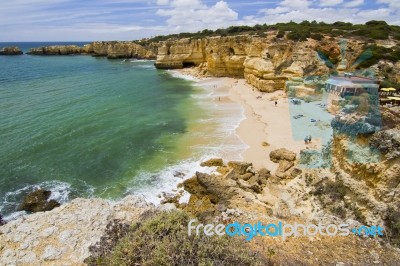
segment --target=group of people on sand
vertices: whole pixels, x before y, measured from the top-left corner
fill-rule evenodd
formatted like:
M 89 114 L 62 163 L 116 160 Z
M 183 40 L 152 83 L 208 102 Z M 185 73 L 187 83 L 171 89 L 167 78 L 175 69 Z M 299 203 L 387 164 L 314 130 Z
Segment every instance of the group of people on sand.
M 305 142 L 305 144 L 307 144 L 311 143 L 312 138 L 310 134 L 309 136 L 306 136 L 304 140 Z

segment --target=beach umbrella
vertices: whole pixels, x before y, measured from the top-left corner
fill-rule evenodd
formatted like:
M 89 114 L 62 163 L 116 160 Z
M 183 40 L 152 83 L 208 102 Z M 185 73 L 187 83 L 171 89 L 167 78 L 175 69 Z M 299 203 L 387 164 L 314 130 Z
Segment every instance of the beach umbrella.
M 394 88 L 382 88 L 381 91 L 389 92 L 394 91 L 396 91 L 396 89 Z

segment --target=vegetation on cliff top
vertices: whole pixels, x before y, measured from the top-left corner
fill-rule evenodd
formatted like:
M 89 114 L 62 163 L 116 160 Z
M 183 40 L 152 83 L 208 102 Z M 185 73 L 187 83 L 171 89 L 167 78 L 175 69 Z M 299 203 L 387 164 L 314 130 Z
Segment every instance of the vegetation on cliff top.
M 256 265 L 268 265 L 269 260 L 248 248 L 243 239 L 224 236 L 222 237 L 218 236 L 208 237 L 203 234 L 199 236 L 188 236 L 188 232 L 187 225 L 191 218 L 183 212 L 179 211 L 150 214 L 150 217 L 130 227 L 125 229 L 124 237 L 118 238 L 108 250 L 104 250 L 96 255 L 88 258 L 85 262 L 91 265 L 161 265 Z M 111 241 L 104 240 L 107 244 Z
M 156 36 L 149 39 L 138 41 L 140 44 L 164 41 L 171 39 L 192 38 L 194 39 L 215 36 L 231 36 L 245 34 L 249 34 L 263 36 L 269 31 L 278 31 L 277 38 L 282 38 L 286 35 L 287 39 L 298 41 L 304 41 L 308 38 L 312 38 L 320 41 L 324 35 L 335 37 L 360 37 L 365 39 L 382 40 L 392 38 L 400 41 L 400 26 L 389 25 L 384 21 L 377 21 L 373 20 L 363 24 L 354 24 L 346 22 L 337 22 L 330 24 L 324 22 L 308 21 L 306 20 L 300 23 L 293 22 L 283 23 L 279 23 L 272 25 L 263 24 L 263 25 L 258 24 L 253 26 L 231 26 L 227 28 L 214 30 L 205 29 L 192 34 L 188 32 L 184 33 Z

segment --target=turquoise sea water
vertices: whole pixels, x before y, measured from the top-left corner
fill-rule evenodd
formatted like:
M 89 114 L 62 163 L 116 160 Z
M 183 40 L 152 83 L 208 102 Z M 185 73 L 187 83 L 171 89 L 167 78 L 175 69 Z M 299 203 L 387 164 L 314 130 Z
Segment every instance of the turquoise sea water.
M 39 187 L 51 189 L 53 198 L 63 203 L 76 197 L 89 197 L 94 196 L 113 199 L 121 197 L 127 193 L 141 193 L 153 198 L 160 192 L 177 185 L 175 175 L 177 171 L 190 174 L 199 166 L 197 160 L 206 154 L 217 154 L 226 135 L 226 129 L 233 131 L 238 120 L 223 120 L 227 124 L 221 128 L 218 120 L 222 117 L 213 110 L 215 106 L 210 99 L 212 93 L 196 86 L 190 81 L 174 77 L 166 71 L 156 70 L 152 61 L 116 60 L 86 56 L 0 56 L 0 212 L 4 215 L 14 214 L 21 199 L 25 194 Z M 23 49 L 39 46 L 38 44 L 22 44 Z M 232 114 L 229 106 L 225 106 L 225 114 Z

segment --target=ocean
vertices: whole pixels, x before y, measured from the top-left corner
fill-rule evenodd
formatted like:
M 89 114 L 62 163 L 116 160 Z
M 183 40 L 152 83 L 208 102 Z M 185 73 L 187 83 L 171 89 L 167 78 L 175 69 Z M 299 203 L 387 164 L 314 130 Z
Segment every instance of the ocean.
M 232 135 L 243 117 L 242 110 L 236 105 L 225 105 L 222 109 L 218 107 L 212 89 L 199 87 L 195 82 L 181 78 L 173 72 L 155 69 L 153 61 L 133 60 L 116 60 L 87 56 L 22 56 L 0 56 L 0 213 L 10 219 L 22 214 L 16 210 L 23 197 L 28 193 L 38 188 L 44 188 L 52 191 L 52 197 L 63 204 L 77 197 L 100 197 L 112 200 L 120 198 L 128 194 L 140 194 L 153 203 L 159 201 L 160 193 L 173 191 L 178 183 L 200 170 L 199 162 L 207 157 L 220 156 L 227 151 L 232 150 L 231 159 L 240 159 L 241 143 L 226 142 L 227 136 Z M 49 45 L 53 43 L 0 43 L 0 47 L 12 45 L 18 46 L 26 52 L 29 48 Z M 84 43 L 60 43 L 80 45 Z

